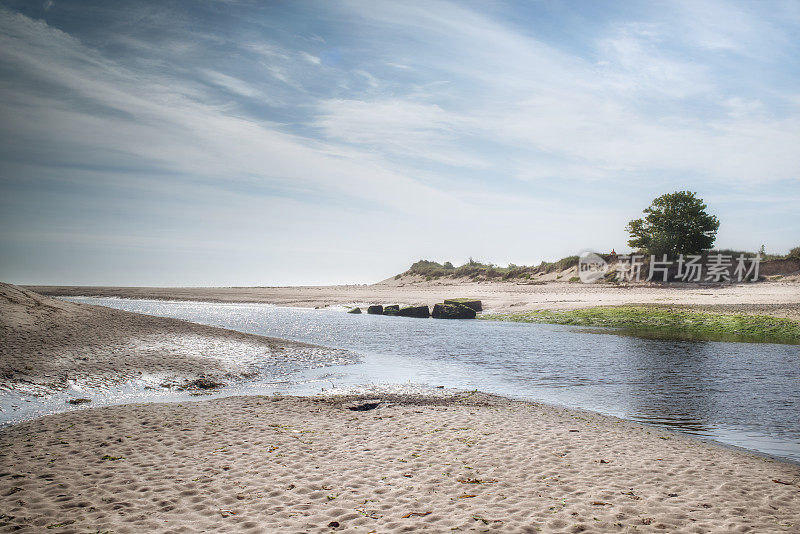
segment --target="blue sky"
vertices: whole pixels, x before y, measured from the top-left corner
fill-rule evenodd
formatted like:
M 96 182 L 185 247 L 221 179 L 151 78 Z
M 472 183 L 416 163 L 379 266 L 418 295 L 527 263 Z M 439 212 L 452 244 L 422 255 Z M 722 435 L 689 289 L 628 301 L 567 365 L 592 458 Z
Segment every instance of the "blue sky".
M 785 252 L 800 240 L 800 2 L 321 2 L 187 2 L 0 1 L 0 279 L 18 283 L 155 285 L 279 285 L 374 282 L 403 270 L 416 259 L 532 264 L 589 249 L 625 251 L 625 224 L 663 192 L 695 190 L 721 219 L 719 246 Z

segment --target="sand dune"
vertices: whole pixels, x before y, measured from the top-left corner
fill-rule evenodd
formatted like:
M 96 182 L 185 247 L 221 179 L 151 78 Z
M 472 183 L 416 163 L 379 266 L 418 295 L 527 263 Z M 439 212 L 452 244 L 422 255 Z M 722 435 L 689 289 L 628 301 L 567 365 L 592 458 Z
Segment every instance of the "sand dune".
M 133 379 L 146 379 L 157 385 L 164 384 L 178 387 L 195 386 L 202 377 L 204 385 L 227 382 L 231 379 L 249 376 L 260 360 L 270 360 L 311 358 L 316 361 L 343 358 L 346 352 L 303 343 L 253 335 L 167 318 L 152 317 L 103 307 L 71 303 L 43 296 L 12 285 L 0 284 L 0 390 L 11 389 L 37 394 L 67 387 L 70 381 L 86 387 L 97 387 Z
M 487 531 L 514 532 L 798 532 L 800 522 L 800 467 L 696 441 L 687 437 L 602 416 L 476 394 L 453 397 L 386 398 L 377 409 L 359 412 L 347 409 L 351 398 L 242 397 L 182 404 L 133 405 L 85 410 L 46 417 L 0 431 L 0 531 L 5 532 L 145 532 L 442 532 Z

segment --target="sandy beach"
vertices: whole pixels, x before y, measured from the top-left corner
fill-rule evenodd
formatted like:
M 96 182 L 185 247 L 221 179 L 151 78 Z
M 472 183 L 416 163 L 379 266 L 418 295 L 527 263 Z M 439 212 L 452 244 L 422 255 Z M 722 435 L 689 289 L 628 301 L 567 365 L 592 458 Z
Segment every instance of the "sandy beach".
M 675 305 L 720 312 L 753 313 L 800 318 L 800 282 L 773 281 L 750 284 L 709 285 L 655 284 L 608 285 L 555 282 L 536 284 L 520 284 L 509 282 L 474 282 L 463 280 L 426 281 L 417 277 L 405 277 L 397 281 L 392 278 L 376 284 L 365 285 L 283 287 L 234 287 L 168 288 L 126 287 L 30 286 L 31 290 L 50 296 L 90 296 L 221 302 L 257 302 L 299 307 L 364 306 L 371 304 L 431 305 L 447 298 L 466 297 L 482 300 L 484 309 L 491 312 L 517 312 L 540 309 L 553 310 L 632 304 Z
M 0 431 L 0 528 L 4 532 L 151 532 L 481 532 L 799 532 L 800 524 L 800 467 L 705 443 L 681 435 L 602 416 L 472 393 L 446 397 L 383 397 L 375 409 L 354 412 L 351 407 L 365 407 L 363 398 L 240 397 L 181 404 L 132 405 L 84 410 L 45 417 Z
M 237 397 L 168 404 L 137 404 L 73 410 L 0 429 L 0 532 L 413 532 L 486 531 L 515 532 L 800 532 L 800 466 L 659 429 L 587 412 L 512 400 L 476 392 L 443 391 L 437 396 L 381 395 L 373 399 L 350 397 Z M 225 358 L 233 352 L 250 356 L 236 361 L 346 357 L 343 351 L 55 299 L 4 284 L 0 301 L 2 388 L 43 394 L 76 382 L 91 388 L 150 375 L 173 387 L 186 387 L 199 378 L 225 382 L 248 376 L 252 369 Z M 367 295 L 362 287 L 332 298 L 333 289 L 240 290 L 237 298 L 278 298 L 288 305 L 290 291 L 305 304 L 342 302 L 350 299 L 435 297 L 455 288 L 424 287 L 411 291 L 401 287 Z M 794 286 L 762 284 L 719 291 L 729 302 L 757 294 L 775 306 L 791 304 Z M 565 305 L 554 297 L 570 286 L 526 293 L 531 301 Z M 509 295 L 477 285 L 459 293 L 506 299 Z M 237 290 L 216 289 L 182 293 L 192 297 L 232 296 Z M 605 289 L 593 292 L 578 288 L 583 300 L 613 295 Z M 633 290 L 639 299 L 650 289 Z M 705 296 L 695 289 L 690 298 Z
M 311 359 L 322 361 L 349 357 L 346 352 L 303 343 L 247 334 L 175 319 L 147 316 L 104 307 L 72 303 L 43 296 L 10 284 L 0 284 L 0 390 L 13 390 L 36 394 L 43 394 L 75 384 L 85 387 L 101 387 L 134 379 L 144 380 L 155 386 L 167 386 L 179 388 L 210 387 L 250 376 L 259 360 L 288 360 Z M 231 354 L 237 355 L 235 364 Z

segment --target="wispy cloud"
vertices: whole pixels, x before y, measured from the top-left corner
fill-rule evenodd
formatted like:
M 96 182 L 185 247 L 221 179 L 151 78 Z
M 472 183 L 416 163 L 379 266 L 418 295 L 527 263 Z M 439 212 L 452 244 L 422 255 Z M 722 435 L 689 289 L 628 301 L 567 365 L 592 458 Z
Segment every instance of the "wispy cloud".
M 310 54 L 306 52 L 301 51 L 299 54 L 301 58 L 310 63 L 317 65 L 321 64 L 321 59 L 318 57 Z
M 450 101 L 469 103 L 448 111 L 447 116 L 419 123 L 432 126 L 425 130 L 427 143 L 448 142 L 453 130 L 435 126 L 442 123 L 465 125 L 493 145 L 499 143 L 530 152 L 530 166 L 546 172 L 547 159 L 540 156 L 542 152 L 570 159 L 574 177 L 611 177 L 623 170 L 638 180 L 660 172 L 688 173 L 696 179 L 708 179 L 721 183 L 751 184 L 798 180 L 800 153 L 789 148 L 800 140 L 800 110 L 793 101 L 796 92 L 788 86 L 783 95 L 773 90 L 769 96 L 782 102 L 781 115 L 743 113 L 742 103 L 756 101 L 747 82 L 731 88 L 729 80 L 715 80 L 705 65 L 684 54 L 676 53 L 670 41 L 676 37 L 657 24 L 638 22 L 613 25 L 609 35 L 597 41 L 592 62 L 562 52 L 475 13 L 440 2 L 424 12 L 383 4 L 362 15 L 399 32 L 413 27 L 420 50 L 436 48 L 437 56 L 431 61 L 440 76 L 461 81 L 458 94 L 448 96 Z M 389 128 L 380 141 L 387 146 L 402 146 L 408 138 L 408 128 Z M 558 162 L 549 174 L 555 175 L 566 167 Z M 332 112 L 326 108 L 322 124 L 328 124 Z M 404 104 L 412 110 L 416 105 L 413 97 Z M 344 137 L 363 141 L 363 136 L 349 134 Z M 391 124 L 395 114 L 387 113 L 386 124 Z M 391 105 L 396 108 L 402 106 L 396 98 Z M 690 12 L 681 20 L 693 20 Z M 410 51 L 402 48 L 398 53 L 408 55 Z M 348 109 L 359 107 L 350 100 Z M 375 105 L 363 102 L 364 109 Z
M 424 197 L 434 199 L 437 192 L 402 175 L 378 168 L 352 151 L 346 158 L 340 150 L 336 158 L 326 155 L 333 151 L 320 142 L 284 133 L 267 121 L 250 119 L 241 109 L 224 104 L 213 104 L 213 97 L 188 81 L 131 71 L 97 55 L 69 36 L 18 15 L 0 16 L 0 28 L 25 26 L 24 32 L 3 40 L 2 58 L 17 70 L 54 89 L 48 96 L 27 97 L 19 90 L 14 107 L 1 107 L 7 128 L 24 133 L 26 138 L 52 139 L 56 133 L 62 145 L 53 155 L 56 163 L 77 165 L 86 153 L 108 153 L 107 166 L 121 158 L 148 164 L 155 171 L 178 173 L 188 179 L 201 177 L 221 183 L 243 181 L 281 189 L 353 196 L 411 211 L 424 207 L 410 201 L 422 193 Z M 260 92 L 241 80 L 205 68 L 203 75 L 227 90 L 248 97 L 257 97 Z M 92 104 L 76 109 L 71 105 L 77 98 Z M 112 110 L 125 115 L 109 114 L 102 110 Z
M 792 206 L 800 188 L 800 74 L 796 66 L 800 15 L 791 5 L 776 2 L 767 10 L 745 3 L 694 2 L 619 6 L 582 25 L 580 36 L 553 10 L 499 4 L 491 9 L 444 1 L 418 3 L 372 2 L 366 11 L 360 3 L 305 5 L 241 4 L 196 6 L 179 2 L 166 7 L 137 0 L 122 10 L 85 10 L 79 3 L 0 10 L 0 139 L 1 245 L 41 239 L 43 249 L 61 238 L 85 253 L 118 243 L 161 252 L 172 243 L 195 261 L 214 250 L 239 251 L 240 270 L 226 278 L 216 265 L 217 283 L 312 282 L 378 278 L 423 255 L 458 261 L 470 255 L 522 263 L 560 256 L 585 246 L 624 248 L 624 217 L 635 216 L 649 199 L 671 188 L 691 188 L 716 201 L 733 247 L 757 246 L 767 240 L 747 222 L 754 212 L 764 213 L 759 227 L 775 228 L 776 247 L 788 248 L 800 225 Z M 329 279 L 302 279 L 293 265 L 310 261 L 315 252 L 326 256 Z M 370 264 L 354 269 L 348 259 L 361 252 Z M 0 269 L 25 273 L 21 259 Z M 272 270 L 258 279 L 262 263 Z
M 208 69 L 201 69 L 201 73 L 212 83 L 224 88 L 238 95 L 251 98 L 262 96 L 262 92 L 241 79 Z

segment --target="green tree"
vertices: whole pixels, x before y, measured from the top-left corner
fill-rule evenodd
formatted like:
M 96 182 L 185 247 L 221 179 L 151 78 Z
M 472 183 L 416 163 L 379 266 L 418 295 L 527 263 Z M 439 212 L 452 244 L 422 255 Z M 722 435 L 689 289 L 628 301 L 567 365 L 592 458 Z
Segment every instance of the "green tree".
M 705 249 L 710 249 L 715 241 L 720 222 L 717 217 L 706 212 L 707 205 L 691 191 L 679 191 L 669 194 L 665 194 L 653 200 L 650 206 L 643 210 L 645 217 L 630 221 L 626 227 L 630 237 L 628 245 L 645 253 L 658 255 L 667 254 L 699 254 Z

